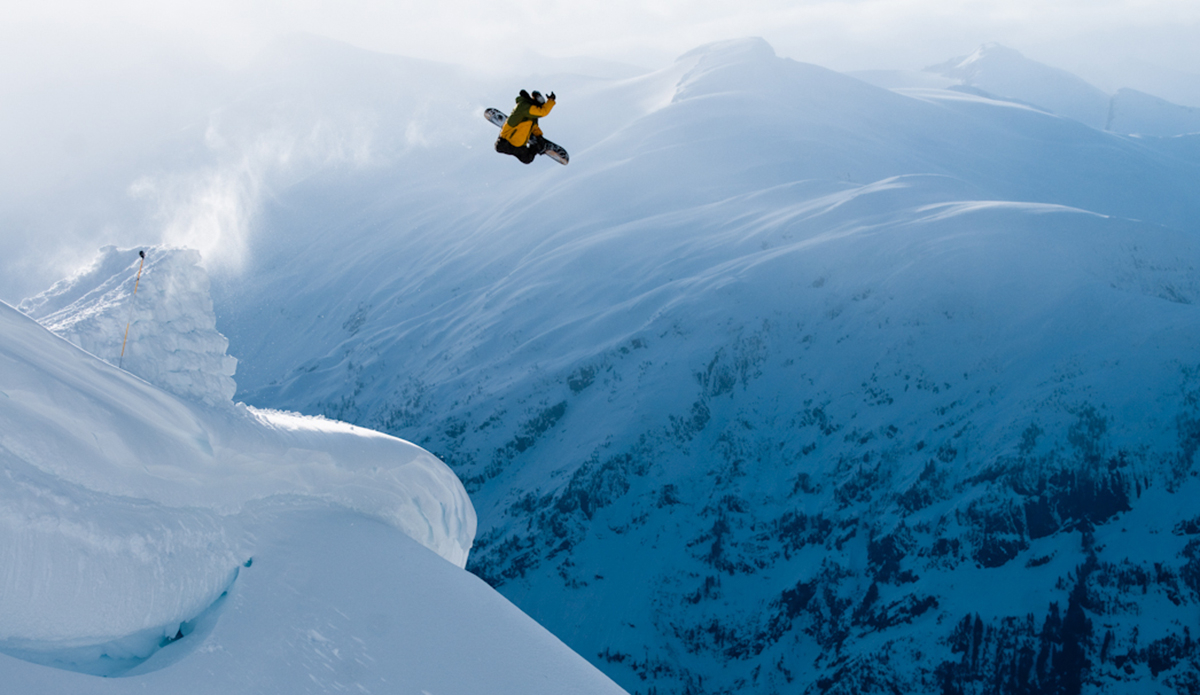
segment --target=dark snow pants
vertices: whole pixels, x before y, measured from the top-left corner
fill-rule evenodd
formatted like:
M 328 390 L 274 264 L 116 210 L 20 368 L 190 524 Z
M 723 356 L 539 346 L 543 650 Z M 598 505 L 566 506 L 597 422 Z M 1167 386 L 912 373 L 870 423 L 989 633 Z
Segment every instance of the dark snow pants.
M 540 141 L 534 135 L 524 147 L 516 147 L 502 137 L 498 138 L 495 144 L 495 150 L 500 153 L 514 156 L 520 160 L 523 164 L 530 164 L 541 150 Z

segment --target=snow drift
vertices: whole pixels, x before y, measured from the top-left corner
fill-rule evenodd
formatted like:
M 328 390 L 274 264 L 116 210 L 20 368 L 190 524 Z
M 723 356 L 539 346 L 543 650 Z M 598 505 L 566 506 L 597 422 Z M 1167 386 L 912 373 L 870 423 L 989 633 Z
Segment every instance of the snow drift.
M 75 348 L 5 304 L 0 307 L 0 460 L 6 479 L 0 540 L 6 559 L 0 603 L 0 650 L 89 672 L 119 671 L 145 658 L 226 592 L 255 547 L 244 514 L 252 505 L 334 506 L 388 523 L 460 567 L 465 563 L 475 530 L 475 513 L 458 479 L 446 466 L 422 449 L 395 438 L 332 421 L 241 406 L 218 408 L 184 402 Z
M 0 654 L 0 668 L 7 690 L 25 695 L 58 695 L 65 692 L 113 695 L 152 692 L 204 695 L 216 692 L 252 695 L 290 695 L 296 693 L 451 693 L 470 692 L 554 694 L 566 691 L 588 695 L 620 695 L 619 688 L 477 578 L 458 569 L 390 527 L 344 510 L 284 509 L 268 504 L 245 516 L 254 531 L 254 556 L 215 607 L 181 629 L 183 635 L 119 678 L 103 678 L 46 667 Z

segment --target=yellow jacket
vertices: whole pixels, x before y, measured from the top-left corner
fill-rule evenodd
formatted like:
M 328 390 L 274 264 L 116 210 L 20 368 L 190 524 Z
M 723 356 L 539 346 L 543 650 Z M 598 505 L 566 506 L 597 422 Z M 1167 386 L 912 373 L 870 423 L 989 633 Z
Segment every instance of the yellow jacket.
M 556 102 L 552 99 L 548 100 L 542 105 L 538 105 L 522 95 L 517 97 L 517 105 L 502 128 L 500 136 L 516 147 L 522 147 L 527 143 L 531 134 L 541 136 L 542 132 L 538 124 L 538 118 L 548 115 Z

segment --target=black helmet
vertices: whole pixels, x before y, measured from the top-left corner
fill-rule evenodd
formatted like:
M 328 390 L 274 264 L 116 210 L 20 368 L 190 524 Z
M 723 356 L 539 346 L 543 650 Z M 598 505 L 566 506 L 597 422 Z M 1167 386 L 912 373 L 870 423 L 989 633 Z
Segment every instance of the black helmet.
M 546 97 L 536 90 L 531 93 L 531 98 L 536 104 L 540 105 L 544 105 L 546 102 Z

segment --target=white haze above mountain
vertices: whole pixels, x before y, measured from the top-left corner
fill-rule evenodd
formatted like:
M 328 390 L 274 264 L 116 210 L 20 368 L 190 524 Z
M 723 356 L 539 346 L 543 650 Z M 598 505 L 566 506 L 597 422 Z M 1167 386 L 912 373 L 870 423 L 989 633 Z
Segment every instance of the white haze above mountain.
M 1195 3 L 1182 0 L 1142 3 L 1072 1 L 1065 3 L 926 0 L 901 3 L 880 0 L 789 2 L 771 0 L 731 3 L 691 1 L 580 3 L 566 1 L 494 3 L 471 0 L 418 4 L 371 1 L 286 3 L 276 0 L 157 3 L 135 0 L 96 3 L 56 0 L 36 3 L 9 3 L 0 30 L 0 230 L 0 298 L 14 303 L 88 262 L 94 249 L 109 244 L 132 246 L 152 238 L 177 243 L 208 234 L 213 226 L 252 228 L 260 187 L 286 156 L 287 143 L 256 144 L 252 151 L 229 154 L 221 168 L 151 189 L 136 181 L 209 161 L 200 137 L 213 110 L 233 102 L 253 84 L 254 69 L 243 71 L 277 36 L 295 32 L 326 36 L 366 49 L 472 67 L 495 77 L 578 70 L 578 56 L 591 56 L 591 69 L 606 60 L 605 76 L 664 67 L 692 47 L 716 40 L 763 35 L 779 55 L 840 70 L 920 69 L 994 41 L 1017 48 L 1034 59 L 1073 71 L 1110 93 L 1127 87 L 1184 105 L 1200 107 L 1200 26 Z M 236 239 L 205 254 L 210 263 L 235 261 L 240 250 Z M 176 229 L 169 238 L 159 237 L 164 226 Z
M 1102 82 L 1110 92 L 1121 86 L 1145 89 L 1141 84 L 1112 84 L 1096 75 L 1123 70 L 1127 77 L 1138 64 L 1195 73 L 1200 57 L 1193 40 L 1200 17 L 1187 0 L 1130 3 L 1111 0 L 1045 3 L 1019 0 L 999 4 L 985 0 L 917 0 L 901 3 L 882 0 L 745 1 L 734 4 L 700 0 L 616 1 L 601 3 L 520 0 L 499 4 L 477 0 L 456 0 L 416 5 L 367 0 L 316 0 L 300 4 L 271 0 L 153 3 L 142 0 L 113 0 L 99 5 L 72 0 L 12 6 L 6 16 L 6 42 L 24 52 L 37 45 L 67 48 L 66 59 L 82 64 L 86 57 L 76 44 L 102 45 L 105 56 L 128 54 L 131 46 L 175 45 L 193 47 L 229 65 L 243 63 L 275 35 L 297 32 L 318 34 L 370 50 L 483 67 L 509 64 L 529 47 L 549 57 L 587 56 L 659 69 L 695 45 L 745 36 L 763 36 L 784 56 L 837 69 L 916 68 L 963 53 L 986 41 L 998 41 L 1077 72 L 1090 67 L 1085 77 Z
M 342 95 L 327 93 L 307 102 L 280 103 L 251 122 L 230 123 L 228 115 L 244 96 L 276 90 L 279 95 L 303 84 L 305 59 L 289 64 L 290 38 L 259 51 L 260 32 L 245 29 L 238 59 L 223 62 L 196 37 L 153 10 L 134 23 L 141 6 L 130 5 L 95 28 L 85 7 L 72 7 L 74 20 L 60 25 L 41 10 L 21 9 L 0 30 L 9 40 L 0 43 L 0 56 L 10 68 L 0 76 L 0 241 L 0 298 L 14 303 L 89 262 L 96 247 L 161 241 L 200 249 L 215 273 L 239 271 L 264 198 L 276 188 L 327 166 L 358 167 L 392 161 L 402 137 L 412 147 L 446 146 L 406 123 L 402 132 L 390 127 L 389 103 L 398 85 L 376 74 L 359 71 Z M 646 62 L 622 54 L 599 59 L 545 57 L 546 45 L 523 45 L 504 61 L 492 56 L 482 68 L 453 67 L 468 55 L 449 56 L 409 100 L 429 105 L 454 89 L 458 99 L 430 113 L 425 129 L 436 128 L 438 120 L 482 103 L 500 103 L 531 75 L 572 73 L 607 78 L 628 78 L 646 71 L 641 65 L 663 63 L 704 40 L 701 33 L 688 33 L 678 49 Z M 1127 103 L 1140 113 L 1158 108 L 1177 130 L 1192 120 L 1175 106 L 1200 107 L 1199 63 L 1181 54 L 1174 60 L 1123 60 L 1121 76 L 1106 75 L 1094 89 L 1108 96 L 1126 87 Z M 923 51 L 906 58 L 861 52 L 853 62 L 786 49 L 787 41 L 774 40 L 776 53 L 863 70 L 913 72 L 963 54 L 996 37 L 981 31 L 942 42 L 920 42 Z M 1130 25 L 1140 32 L 1169 22 L 1172 31 L 1192 26 L 1189 13 L 1175 18 L 1161 6 Z M 1088 67 L 1087 52 L 1069 54 L 1068 41 L 1033 55 L 1061 57 L 1060 65 Z M 1142 128 L 1143 123 L 1117 120 L 1134 132 L 1169 134 Z M 663 6 L 664 16 L 687 15 L 681 7 Z M 1094 67 L 1111 58 L 1111 50 L 1089 63 Z M 270 16 L 261 7 L 247 15 Z M 193 24 L 206 26 L 196 11 Z M 444 42 L 466 41 L 451 34 Z M 757 16 L 773 16 L 766 7 Z M 222 15 L 218 5 L 209 18 Z

